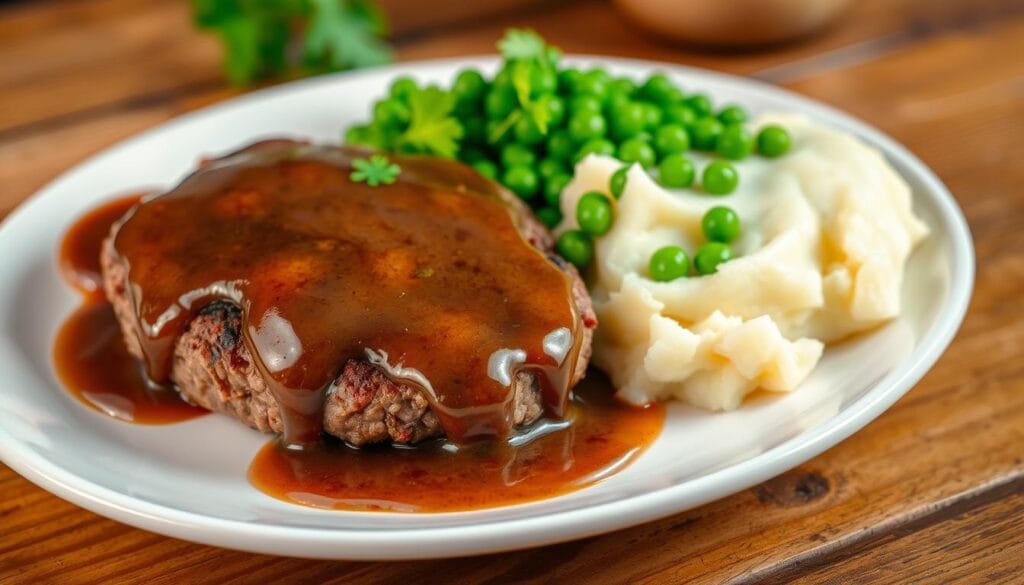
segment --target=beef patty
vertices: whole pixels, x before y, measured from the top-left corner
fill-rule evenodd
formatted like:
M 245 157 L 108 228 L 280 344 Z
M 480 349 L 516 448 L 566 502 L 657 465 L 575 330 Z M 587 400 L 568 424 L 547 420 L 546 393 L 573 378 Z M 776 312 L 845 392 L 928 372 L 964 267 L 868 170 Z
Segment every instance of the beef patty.
M 282 433 L 284 427 L 279 406 L 242 340 L 241 315 L 238 307 L 228 302 L 218 301 L 204 308 L 175 342 L 170 380 L 186 400 L 209 410 L 230 415 L 260 431 Z M 445 434 L 443 428 L 420 390 L 391 380 L 376 366 L 362 360 L 350 360 L 340 366 L 340 373 L 328 389 L 323 410 L 323 431 L 356 446 L 382 442 L 411 443 Z M 552 252 L 553 242 L 549 233 L 522 207 L 512 211 L 522 215 L 520 226 L 524 239 L 547 255 L 572 280 L 572 298 L 583 325 L 579 356 L 571 380 L 572 385 L 583 377 L 589 362 L 593 330 L 597 323 L 586 288 L 575 268 Z M 126 292 L 126 267 L 116 260 L 113 243 L 118 224 L 102 247 L 101 262 L 105 292 L 118 318 L 129 352 L 141 359 L 142 352 L 132 306 Z M 538 378 L 533 373 L 518 372 L 511 391 L 513 422 L 516 426 L 532 423 L 542 415 L 544 409 Z

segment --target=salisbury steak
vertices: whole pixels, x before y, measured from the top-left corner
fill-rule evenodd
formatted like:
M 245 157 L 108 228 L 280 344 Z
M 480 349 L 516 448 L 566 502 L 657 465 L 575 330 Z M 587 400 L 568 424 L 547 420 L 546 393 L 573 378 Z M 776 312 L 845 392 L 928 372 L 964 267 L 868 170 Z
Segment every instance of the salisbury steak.
M 241 311 L 231 302 L 217 301 L 203 308 L 176 340 L 169 378 L 185 399 L 207 409 L 230 415 L 263 432 L 283 432 L 284 425 L 279 404 L 257 368 L 243 339 Z M 351 359 L 339 366 L 339 373 L 328 389 L 323 410 L 323 431 L 354 445 L 382 442 L 410 443 L 445 434 L 422 391 L 411 386 L 394 382 L 377 367 L 364 360 Z M 578 361 L 571 376 L 573 384 L 584 375 L 590 357 L 592 332 L 596 321 L 586 289 L 574 267 L 552 253 L 552 237 L 522 205 L 516 202 L 517 224 L 525 240 L 540 250 L 572 280 L 572 299 L 583 325 Z M 129 352 L 142 359 L 135 315 L 126 290 L 127 270 L 114 249 L 114 237 L 119 226 L 115 225 L 110 236 L 104 243 L 101 258 L 105 292 L 117 315 Z M 520 371 L 512 385 L 512 422 L 517 426 L 534 422 L 544 411 L 539 380 L 534 374 Z

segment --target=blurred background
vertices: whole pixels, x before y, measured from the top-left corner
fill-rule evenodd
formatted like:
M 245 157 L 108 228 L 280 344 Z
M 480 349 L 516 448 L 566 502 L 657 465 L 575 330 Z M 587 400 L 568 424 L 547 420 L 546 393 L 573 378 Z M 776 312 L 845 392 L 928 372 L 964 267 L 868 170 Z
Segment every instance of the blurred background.
M 1020 91 L 1023 1 L 1017 0 L 616 0 L 490 0 L 486 2 L 395 0 L 0 0 L 0 185 L 0 214 L 5 212 L 63 169 L 108 145 L 177 114 L 258 87 L 309 74 L 400 60 L 493 53 L 495 42 L 508 26 L 531 27 L 568 53 L 587 53 L 652 59 L 742 74 L 790 87 L 846 109 L 893 133 L 940 122 L 943 111 L 955 112 Z M 1001 107 L 1020 113 L 1020 106 L 1006 100 Z M 993 117 L 1018 124 L 1007 111 Z M 978 142 L 982 150 L 992 147 L 992 139 Z M 935 131 L 954 133 L 948 125 Z

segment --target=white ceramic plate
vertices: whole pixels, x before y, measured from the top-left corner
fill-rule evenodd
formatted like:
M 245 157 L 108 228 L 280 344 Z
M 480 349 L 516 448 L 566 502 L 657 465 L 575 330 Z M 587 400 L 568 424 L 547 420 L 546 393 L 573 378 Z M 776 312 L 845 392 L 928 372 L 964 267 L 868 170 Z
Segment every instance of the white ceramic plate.
M 113 519 L 171 536 L 231 548 L 293 556 L 356 559 L 409 559 L 485 553 L 564 541 L 630 526 L 688 509 L 754 485 L 821 453 L 874 419 L 917 382 L 946 348 L 964 316 L 973 283 L 973 251 L 966 223 L 948 191 L 918 159 L 883 134 L 843 114 L 802 97 L 749 80 L 671 65 L 615 59 L 579 58 L 576 65 L 600 64 L 619 74 L 642 76 L 661 68 L 683 86 L 708 91 L 718 103 L 735 101 L 752 110 L 796 111 L 854 133 L 880 149 L 914 189 L 914 208 L 933 230 L 910 260 L 904 294 L 904 316 L 872 334 L 829 350 L 809 379 L 794 393 L 746 406 L 724 415 L 671 405 L 663 434 L 635 464 L 595 486 L 554 499 L 482 511 L 425 515 L 328 511 L 291 505 L 262 494 L 247 483 L 246 468 L 267 438 L 224 416 L 209 416 L 169 426 L 138 426 L 115 421 L 81 405 L 58 384 L 51 366 L 51 345 L 59 324 L 81 299 L 59 279 L 54 254 L 63 231 L 83 212 L 114 195 L 146 187 L 169 187 L 191 170 L 200 155 L 228 151 L 256 138 L 283 134 L 334 142 L 347 125 L 366 119 L 371 104 L 397 74 L 410 74 L 424 81 L 448 81 L 460 66 L 495 67 L 494 59 L 464 59 L 407 64 L 359 73 L 321 77 L 258 92 L 181 117 L 107 150 L 53 181 L 8 218 L 0 230 L 0 372 L 0 458 L 16 471 L 54 494 Z

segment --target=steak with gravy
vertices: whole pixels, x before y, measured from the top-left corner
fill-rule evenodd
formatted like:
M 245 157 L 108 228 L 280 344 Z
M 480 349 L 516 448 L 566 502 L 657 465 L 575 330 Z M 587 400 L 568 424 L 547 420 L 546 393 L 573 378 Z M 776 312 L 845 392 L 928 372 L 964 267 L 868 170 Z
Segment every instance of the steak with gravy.
M 585 287 L 575 269 L 552 252 L 552 238 L 517 198 L 458 163 L 422 157 L 390 157 L 403 169 L 395 184 L 372 187 L 350 180 L 352 159 L 370 155 L 364 151 L 277 140 L 255 144 L 233 154 L 209 161 L 172 191 L 141 203 L 113 226 L 100 254 L 105 293 L 113 306 L 130 352 L 142 360 L 153 381 L 173 384 L 187 401 L 234 417 L 260 431 L 284 434 L 287 442 L 311 442 L 324 432 L 356 446 L 381 442 L 410 443 L 446 435 L 458 441 L 502 436 L 547 414 L 559 416 L 569 389 L 586 373 L 595 319 Z

